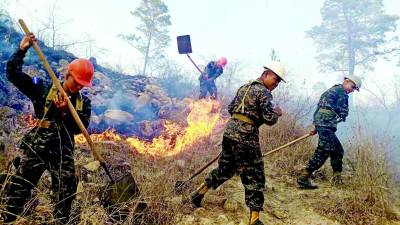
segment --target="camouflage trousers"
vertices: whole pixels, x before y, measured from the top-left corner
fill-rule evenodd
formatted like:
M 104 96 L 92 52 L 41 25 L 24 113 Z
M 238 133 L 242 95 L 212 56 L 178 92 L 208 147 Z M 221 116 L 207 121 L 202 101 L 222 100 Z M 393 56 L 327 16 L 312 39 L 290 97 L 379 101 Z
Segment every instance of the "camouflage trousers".
M 29 200 L 32 191 L 36 186 L 38 182 L 45 170 L 50 171 L 52 183 L 53 199 L 55 204 L 53 213 L 55 218 L 59 224 L 66 224 L 69 218 L 72 202 L 75 197 L 77 185 L 77 179 L 75 175 L 75 171 L 73 155 L 73 145 L 62 143 L 62 139 L 54 137 L 51 132 L 48 132 L 33 139 L 29 134 L 24 139 L 21 147 L 24 152 L 25 157 L 23 157 L 15 175 L 11 177 L 11 181 L 6 193 L 6 213 L 4 213 L 5 222 L 11 222 L 15 220 L 17 215 L 21 215 L 23 211 L 25 203 Z
M 211 188 L 215 189 L 228 180 L 235 174 L 239 174 L 245 190 L 245 201 L 247 206 L 254 211 L 260 211 L 263 209 L 264 199 L 264 194 L 265 178 L 263 157 L 259 146 L 249 146 L 230 139 L 224 136 L 222 144 L 222 153 L 218 162 L 218 167 L 209 173 L 205 180 L 206 185 Z
M 212 99 L 216 99 L 217 97 L 217 88 L 215 84 L 215 81 L 210 81 L 200 80 L 200 92 L 199 99 L 203 99 L 206 98 L 207 92 L 209 92 Z
M 324 164 L 326 160 L 330 157 L 331 161 L 331 165 L 334 172 L 342 172 L 342 162 L 344 151 L 342 146 L 340 142 L 335 133 L 336 128 L 332 127 L 324 127 L 318 126 L 316 127 L 319 137 L 318 146 L 308 163 L 306 170 L 311 173 L 320 168 Z

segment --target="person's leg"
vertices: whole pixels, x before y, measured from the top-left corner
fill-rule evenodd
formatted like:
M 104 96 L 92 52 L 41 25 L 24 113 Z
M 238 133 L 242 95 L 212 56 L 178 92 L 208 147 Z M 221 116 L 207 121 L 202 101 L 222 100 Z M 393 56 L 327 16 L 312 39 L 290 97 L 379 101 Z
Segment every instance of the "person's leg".
M 238 143 L 233 147 L 233 151 L 238 154 L 237 158 L 240 164 L 240 174 L 241 180 L 245 190 L 245 201 L 250 210 L 250 224 L 263 224 L 259 219 L 259 212 L 263 210 L 264 199 L 265 179 L 264 164 L 261 151 L 258 146 L 252 147 Z
M 331 150 L 333 147 L 332 136 L 332 132 L 333 132 L 332 128 L 322 127 L 317 127 L 317 131 L 319 136 L 318 146 L 314 153 L 310 159 L 305 169 L 300 176 L 297 181 L 301 188 L 312 189 L 318 188 L 310 182 L 310 178 L 313 172 L 317 170 L 323 165 L 330 155 Z
M 75 173 L 75 168 L 72 149 L 67 148 L 63 148 L 61 153 L 61 157 L 52 161 L 50 173 L 52 178 L 52 188 L 55 199 L 54 216 L 60 224 L 66 224 L 69 220 L 72 203 L 75 198 L 76 191 L 77 187 L 77 179 Z
M 208 89 L 207 90 L 207 85 L 205 81 L 202 80 L 198 81 L 200 82 L 200 90 L 199 99 L 204 99 L 206 97 Z
M 15 175 L 11 177 L 10 181 L 10 185 L 6 191 L 6 212 L 3 213 L 4 222 L 9 223 L 14 221 L 18 215 L 22 213 L 25 204 L 31 195 L 31 191 L 36 185 L 45 170 L 45 165 L 43 161 L 37 157 L 31 154 L 26 156 L 28 158 L 23 158 L 21 162 Z
M 312 173 L 317 170 L 323 165 L 330 155 L 330 153 L 334 147 L 334 142 L 332 139 L 334 135 L 333 130 L 330 128 L 321 127 L 317 127 L 317 131 L 319 136 L 319 139 L 318 146 L 315 152 L 309 161 L 308 166 L 307 164 L 306 170 L 310 173 Z
M 330 155 L 331 160 L 331 164 L 333 171 L 332 185 L 339 185 L 343 184 L 342 178 L 341 174 L 343 169 L 342 169 L 344 150 L 339 140 L 335 134 L 333 133 L 332 137 L 334 145 L 334 148 L 331 150 L 333 150 Z
M 217 99 L 218 95 L 217 92 L 217 88 L 215 82 L 216 81 L 213 81 L 209 83 L 208 86 L 208 90 L 210 94 L 211 99 Z
M 219 159 L 218 163 L 218 167 L 211 171 L 206 177 L 204 182 L 200 186 L 191 196 L 192 203 L 199 208 L 201 205 L 201 201 L 205 194 L 208 190 L 210 188 L 216 189 L 222 184 L 229 179 L 234 175 L 235 171 L 234 157 L 232 152 L 231 141 L 230 139 L 224 137 L 222 144 L 222 153 Z

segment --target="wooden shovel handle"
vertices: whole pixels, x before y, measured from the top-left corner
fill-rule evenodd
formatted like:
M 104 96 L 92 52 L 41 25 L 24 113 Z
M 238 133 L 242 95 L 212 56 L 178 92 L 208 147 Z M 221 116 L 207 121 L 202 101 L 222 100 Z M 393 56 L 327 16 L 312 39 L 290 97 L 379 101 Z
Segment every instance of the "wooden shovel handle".
M 205 73 L 197 66 L 197 65 L 190 56 L 189 54 L 186 54 L 189 59 L 196 68 L 200 73 L 201 74 Z
M 286 144 L 279 147 L 264 154 L 263 153 L 263 157 L 264 157 L 273 153 L 280 150 L 290 146 L 298 142 L 299 141 L 300 141 L 313 135 L 309 134 L 305 134 L 307 135 L 304 135 Z

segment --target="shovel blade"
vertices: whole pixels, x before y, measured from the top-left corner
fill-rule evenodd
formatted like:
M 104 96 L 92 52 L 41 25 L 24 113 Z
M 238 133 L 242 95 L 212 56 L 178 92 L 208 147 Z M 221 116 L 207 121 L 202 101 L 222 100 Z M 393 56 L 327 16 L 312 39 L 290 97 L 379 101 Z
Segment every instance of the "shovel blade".
M 114 205 L 124 203 L 129 201 L 133 198 L 137 198 L 140 194 L 139 188 L 138 187 L 132 175 L 130 174 L 126 174 L 115 182 L 108 185 L 104 193 L 104 202 L 108 205 Z
M 190 35 L 184 35 L 180 36 L 177 36 L 177 38 L 178 50 L 179 54 L 187 54 L 192 53 L 192 49 L 191 44 Z
M 140 199 L 140 191 L 132 175 L 129 173 L 116 180 L 116 182 L 108 185 L 103 194 L 102 204 L 106 209 L 109 214 L 114 220 L 121 221 L 125 220 L 129 214 L 130 209 L 129 207 L 129 203 L 136 202 L 132 204 L 137 206 L 134 210 L 135 217 L 142 215 L 143 211 L 147 208 L 147 204 Z

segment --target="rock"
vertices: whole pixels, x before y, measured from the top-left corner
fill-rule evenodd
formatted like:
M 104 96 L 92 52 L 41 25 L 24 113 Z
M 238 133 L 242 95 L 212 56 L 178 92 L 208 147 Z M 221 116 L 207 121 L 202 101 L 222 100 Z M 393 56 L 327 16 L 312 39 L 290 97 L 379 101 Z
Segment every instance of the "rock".
M 266 190 L 271 192 L 275 192 L 276 191 L 272 183 L 268 182 L 266 182 L 265 187 Z
M 180 159 L 178 160 L 176 160 L 176 165 L 181 168 L 185 168 L 186 162 L 184 160 Z
M 143 121 L 139 123 L 139 129 L 141 136 L 149 138 L 153 135 L 154 131 L 153 133 L 152 123 L 153 122 L 149 121 L 145 120 L 147 121 Z
M 249 222 L 239 221 L 241 222 L 237 225 L 247 225 L 248 223 Z
M 85 169 L 91 172 L 95 172 L 99 169 L 100 165 L 99 161 L 93 161 L 83 166 Z
M 92 115 L 90 119 L 90 123 L 92 126 L 92 124 L 96 126 L 99 125 L 102 119 L 101 117 L 96 115 Z
M 158 86 L 152 84 L 150 85 L 146 85 L 146 90 L 152 93 L 158 93 L 163 92 L 162 88 Z
M 110 86 L 111 84 L 111 80 L 104 74 L 100 72 L 96 71 L 94 74 L 94 78 L 99 80 L 99 85 L 104 86 Z
M 207 212 L 203 207 L 199 207 L 201 208 L 197 208 L 194 212 L 193 215 L 196 217 L 203 217 Z
M 69 63 L 68 61 L 64 59 L 60 59 L 59 61 L 59 65 L 62 67 L 67 67 Z
M 230 198 L 228 198 L 225 202 L 223 207 L 224 207 L 225 210 L 229 211 L 233 211 L 233 212 L 238 210 L 239 206 L 239 203 L 237 201 Z
M 149 104 L 151 100 L 150 95 L 149 97 L 148 93 L 144 93 L 142 94 L 137 98 L 135 102 L 135 106 L 136 110 L 134 111 L 138 111 L 140 108 L 144 107 L 144 106 Z
M 82 182 L 79 182 L 77 186 L 76 195 L 76 199 L 79 199 L 77 200 L 81 199 L 84 192 L 84 188 Z
M 175 205 L 179 205 L 182 204 L 182 203 L 184 200 L 182 195 L 180 196 L 173 197 L 168 199 L 168 201 Z
M 221 224 L 227 224 L 229 220 L 228 219 L 225 215 L 219 215 L 217 219 L 217 222 Z
M 107 124 L 112 125 L 118 125 L 120 124 L 129 122 L 133 120 L 134 118 L 132 114 L 128 112 L 116 109 L 108 109 L 104 114 L 104 119 Z
M 181 221 L 176 224 L 179 225 L 191 225 L 195 224 L 195 218 L 193 216 L 189 215 L 185 215 L 181 220 Z
M 199 224 L 202 225 L 206 225 L 215 224 L 213 220 L 206 218 L 202 217 L 204 218 L 200 218 Z

